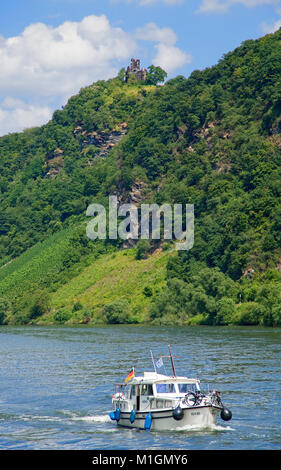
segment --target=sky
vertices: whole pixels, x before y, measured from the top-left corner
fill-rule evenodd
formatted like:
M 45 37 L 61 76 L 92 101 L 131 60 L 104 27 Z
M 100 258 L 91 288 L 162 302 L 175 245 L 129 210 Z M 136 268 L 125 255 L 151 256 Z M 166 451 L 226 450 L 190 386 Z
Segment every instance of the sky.
M 188 77 L 193 70 L 206 68 L 215 64 L 228 52 L 234 49 L 247 39 L 255 39 L 275 31 L 281 27 L 281 0 L 8 0 L 0 0 L 0 136 L 13 132 L 18 132 L 30 127 L 39 126 L 49 121 L 54 111 L 65 105 L 71 96 L 78 93 L 81 88 L 101 79 L 105 80 L 116 76 L 119 70 L 129 64 L 131 57 L 140 58 L 142 66 L 147 67 L 152 64 L 163 67 L 168 72 L 168 79 L 180 75 Z

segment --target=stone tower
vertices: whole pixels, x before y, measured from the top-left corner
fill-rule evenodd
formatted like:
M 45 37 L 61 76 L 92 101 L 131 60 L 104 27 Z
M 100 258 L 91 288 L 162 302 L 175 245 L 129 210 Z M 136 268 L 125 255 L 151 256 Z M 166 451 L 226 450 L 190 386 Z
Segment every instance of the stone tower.
M 135 59 L 133 58 L 132 57 L 130 66 L 128 66 L 126 71 L 125 78 L 125 82 L 127 82 L 130 76 L 133 75 L 135 76 L 138 81 L 144 81 L 146 80 L 147 70 L 144 68 L 141 69 L 140 66 L 140 59 Z

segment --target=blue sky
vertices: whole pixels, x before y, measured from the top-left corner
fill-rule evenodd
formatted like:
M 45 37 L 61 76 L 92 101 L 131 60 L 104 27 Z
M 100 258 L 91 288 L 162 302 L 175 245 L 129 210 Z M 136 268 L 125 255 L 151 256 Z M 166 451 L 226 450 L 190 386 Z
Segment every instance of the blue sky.
M 127 65 L 131 57 L 139 57 L 145 67 L 153 63 L 167 70 L 169 79 L 180 74 L 187 77 L 195 69 L 201 69 L 214 64 L 226 53 L 240 45 L 244 40 L 257 38 L 281 28 L 281 0 L 11 0 L 0 4 L 0 135 L 45 123 L 51 118 L 53 111 L 65 104 L 70 96 L 79 92 L 80 88 L 88 85 L 99 79 L 106 79 L 116 75 L 120 68 Z

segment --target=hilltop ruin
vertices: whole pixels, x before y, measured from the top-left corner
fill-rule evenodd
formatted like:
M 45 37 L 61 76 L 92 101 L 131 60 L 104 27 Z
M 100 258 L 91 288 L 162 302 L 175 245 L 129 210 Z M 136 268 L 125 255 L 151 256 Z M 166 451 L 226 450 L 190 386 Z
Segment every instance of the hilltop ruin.
M 147 73 L 147 69 L 143 68 L 141 70 L 140 65 L 140 59 L 135 59 L 133 58 L 132 57 L 130 66 L 128 66 L 126 71 L 125 78 L 125 82 L 128 82 L 129 77 L 131 76 L 135 76 L 138 81 L 145 81 L 146 79 Z

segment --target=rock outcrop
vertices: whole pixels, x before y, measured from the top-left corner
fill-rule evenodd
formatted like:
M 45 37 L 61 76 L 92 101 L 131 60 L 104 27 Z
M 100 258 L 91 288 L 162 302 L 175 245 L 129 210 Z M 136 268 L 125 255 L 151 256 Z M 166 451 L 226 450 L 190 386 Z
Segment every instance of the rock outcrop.
M 79 138 L 83 154 L 89 145 L 93 145 L 98 149 L 95 155 L 95 159 L 98 158 L 105 158 L 113 147 L 115 147 L 126 133 L 127 131 L 127 123 L 123 122 L 117 128 L 112 130 L 108 132 L 104 131 L 94 131 L 90 132 L 83 130 L 83 126 L 77 126 L 74 131 L 75 138 Z

